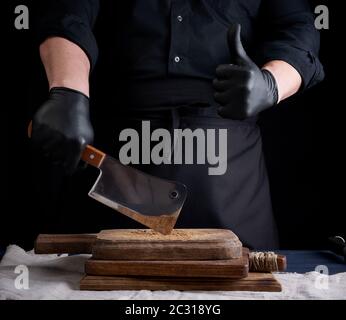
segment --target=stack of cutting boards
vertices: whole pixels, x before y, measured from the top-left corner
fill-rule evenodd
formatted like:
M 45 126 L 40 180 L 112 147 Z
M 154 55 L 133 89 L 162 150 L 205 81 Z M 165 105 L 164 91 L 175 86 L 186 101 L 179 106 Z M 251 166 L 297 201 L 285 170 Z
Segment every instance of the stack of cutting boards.
M 169 235 L 162 235 L 149 229 L 120 229 L 116 230 L 105 230 L 97 234 L 67 235 L 40 235 L 37 239 L 35 246 L 35 253 L 69 253 L 73 254 L 86 253 L 91 253 L 92 257 L 85 264 L 85 275 L 80 282 L 80 290 L 178 290 L 189 291 L 193 290 L 256 291 L 281 291 L 281 286 L 271 273 L 259 273 L 249 272 L 249 250 L 243 247 L 237 236 L 229 230 L 215 229 L 176 229 Z

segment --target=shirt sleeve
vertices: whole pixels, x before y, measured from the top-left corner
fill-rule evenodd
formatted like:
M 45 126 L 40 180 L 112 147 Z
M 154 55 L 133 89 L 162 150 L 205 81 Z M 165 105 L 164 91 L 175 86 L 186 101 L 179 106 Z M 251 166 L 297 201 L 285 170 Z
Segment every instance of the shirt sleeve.
M 98 49 L 95 37 L 92 31 L 94 25 L 99 11 L 99 0 L 41 0 L 38 5 L 39 11 L 39 15 L 36 26 L 37 32 L 37 39 L 39 44 L 49 37 L 56 36 L 65 38 L 78 45 L 87 55 L 90 61 L 91 67 L 92 69 L 96 62 L 98 54 Z
M 314 25 L 314 16 L 307 0 L 263 0 L 261 9 L 263 14 L 261 16 L 261 22 L 265 27 L 259 45 L 256 49 L 256 60 L 261 66 L 272 60 L 282 60 L 293 66 L 300 74 L 303 80 L 302 89 L 306 89 L 314 85 L 323 80 L 324 76 L 324 71 L 318 57 L 320 45 L 320 36 L 318 31 Z

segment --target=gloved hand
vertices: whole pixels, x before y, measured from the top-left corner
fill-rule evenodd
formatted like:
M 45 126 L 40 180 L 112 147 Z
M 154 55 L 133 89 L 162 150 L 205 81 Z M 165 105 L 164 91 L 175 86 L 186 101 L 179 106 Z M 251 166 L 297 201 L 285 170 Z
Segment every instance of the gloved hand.
M 34 116 L 32 124 L 32 142 L 34 146 L 43 152 L 43 154 L 51 160 L 53 164 L 62 166 L 67 174 L 72 174 L 77 167 L 83 151 L 87 144 L 92 143 L 94 135 L 93 129 L 89 117 L 89 98 L 80 92 L 66 88 L 52 88 L 48 99 L 39 109 Z
M 216 68 L 216 79 L 212 82 L 215 90 L 214 98 L 221 106 L 218 111 L 221 116 L 235 120 L 243 120 L 246 118 L 257 115 L 260 112 L 278 103 L 278 90 L 275 78 L 268 70 L 260 70 L 256 64 L 249 58 L 243 47 L 240 36 L 241 28 L 238 23 L 230 28 L 228 35 L 228 42 L 231 59 L 231 64 L 221 65 Z

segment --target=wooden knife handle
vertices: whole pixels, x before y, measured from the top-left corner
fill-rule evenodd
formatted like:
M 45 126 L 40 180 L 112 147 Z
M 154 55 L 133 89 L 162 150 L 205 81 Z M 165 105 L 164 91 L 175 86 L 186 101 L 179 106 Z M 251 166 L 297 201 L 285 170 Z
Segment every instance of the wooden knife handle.
M 90 145 L 87 145 L 85 149 L 82 154 L 81 159 L 88 164 L 98 168 L 100 167 L 106 155 L 101 151 Z
M 34 249 L 36 254 L 61 254 L 65 253 L 72 254 L 91 254 L 93 245 L 97 238 L 97 234 L 40 234 L 35 241 L 35 245 Z
M 87 145 L 85 149 L 82 154 L 81 159 L 88 164 L 98 168 L 100 167 L 106 155 L 101 151 L 90 145 Z M 32 130 L 32 122 L 31 120 L 28 126 L 28 137 L 31 138 Z

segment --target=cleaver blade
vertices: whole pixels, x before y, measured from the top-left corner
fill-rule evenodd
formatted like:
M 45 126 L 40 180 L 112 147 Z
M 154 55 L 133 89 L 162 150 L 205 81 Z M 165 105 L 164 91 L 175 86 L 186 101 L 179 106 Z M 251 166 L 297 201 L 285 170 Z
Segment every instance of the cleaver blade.
M 174 227 L 184 203 L 187 195 L 187 189 L 185 185 L 178 182 L 162 179 L 145 173 L 129 166 L 124 165 L 119 161 L 109 156 L 92 146 L 88 145 L 82 155 L 82 160 L 100 170 L 99 175 L 89 193 L 90 197 L 148 227 L 162 234 L 169 234 Z

